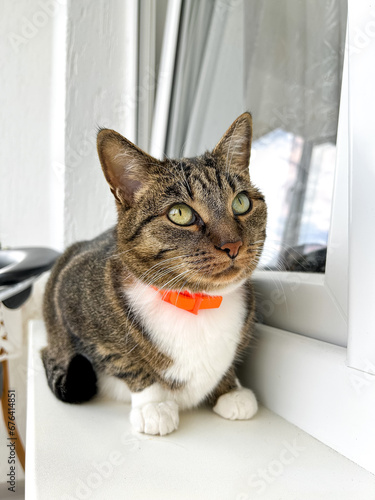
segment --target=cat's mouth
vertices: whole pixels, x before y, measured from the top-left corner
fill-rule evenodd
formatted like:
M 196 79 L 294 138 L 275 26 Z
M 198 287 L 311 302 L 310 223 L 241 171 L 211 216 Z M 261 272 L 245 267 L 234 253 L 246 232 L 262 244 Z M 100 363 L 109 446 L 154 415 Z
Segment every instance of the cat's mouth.
M 209 275 L 210 281 L 216 284 L 223 284 L 227 285 L 231 283 L 239 280 L 249 276 L 253 270 L 254 266 L 252 259 L 246 258 L 241 258 L 239 259 L 234 259 L 229 262 L 221 262 L 220 264 L 216 265 L 214 270 Z
M 243 267 L 239 265 L 234 261 L 231 261 L 227 267 L 221 270 L 215 272 L 211 274 L 212 279 L 224 278 L 229 279 L 236 276 L 241 272 L 243 271 Z

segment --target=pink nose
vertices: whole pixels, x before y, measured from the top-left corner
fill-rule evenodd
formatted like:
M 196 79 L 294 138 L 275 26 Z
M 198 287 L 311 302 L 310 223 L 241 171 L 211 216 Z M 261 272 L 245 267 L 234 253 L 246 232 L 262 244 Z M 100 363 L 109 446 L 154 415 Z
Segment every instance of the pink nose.
M 234 258 L 238 255 L 239 249 L 242 245 L 244 243 L 240 240 L 236 242 L 227 242 L 220 246 L 220 250 L 221 249 L 227 252 L 229 256 L 233 259 Z

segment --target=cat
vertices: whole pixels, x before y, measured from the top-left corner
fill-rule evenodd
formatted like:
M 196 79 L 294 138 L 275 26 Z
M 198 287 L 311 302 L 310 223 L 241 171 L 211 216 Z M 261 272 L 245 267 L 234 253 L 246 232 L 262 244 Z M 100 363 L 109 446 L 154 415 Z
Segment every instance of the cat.
M 218 415 L 228 419 L 249 419 L 257 412 L 257 402 L 253 392 L 241 386 L 235 374 L 235 365 L 249 343 L 254 319 L 254 293 L 249 279 L 259 260 L 266 234 L 267 209 L 263 194 L 250 182 L 249 165 L 252 134 L 252 116 L 246 112 L 236 119 L 212 151 L 193 158 L 156 160 L 113 130 L 100 129 L 97 139 L 97 149 L 104 175 L 115 198 L 118 214 L 117 226 L 94 239 L 73 244 L 57 261 L 46 286 L 43 309 L 49 344 L 41 352 L 49 386 L 58 399 L 70 403 L 79 403 L 90 400 L 100 388 L 105 392 L 112 390 L 122 399 L 127 391 L 131 399 L 130 422 L 137 432 L 165 435 L 178 428 L 179 411 L 208 403 Z

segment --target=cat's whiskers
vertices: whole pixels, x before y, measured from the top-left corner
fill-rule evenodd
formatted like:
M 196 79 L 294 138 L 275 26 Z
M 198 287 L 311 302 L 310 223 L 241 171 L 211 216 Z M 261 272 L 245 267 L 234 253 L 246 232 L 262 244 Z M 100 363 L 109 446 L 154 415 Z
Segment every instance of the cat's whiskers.
M 183 262 L 177 265 L 172 267 L 170 267 L 166 268 L 168 269 L 160 270 L 150 278 L 148 282 L 143 282 L 144 285 L 151 286 L 156 282 L 154 281 L 160 281 L 163 277 L 175 272 L 179 270 L 180 269 L 186 268 L 186 266 Z
M 261 244 L 265 242 L 265 239 L 261 240 L 258 240 L 254 242 L 248 244 L 248 248 L 249 247 Z
M 293 253 L 290 254 L 290 258 L 297 262 L 299 257 L 303 257 L 304 255 L 290 245 L 287 245 L 284 243 L 275 239 L 267 239 L 267 243 L 264 249 L 264 256 L 268 255 L 273 258 L 279 258 L 282 251 L 287 252 L 293 249 Z M 280 270 L 286 270 L 281 267 Z
M 164 267 L 160 269 L 155 270 L 153 273 L 148 275 L 147 279 L 145 279 L 145 275 L 142 280 L 138 280 L 138 286 L 146 285 L 147 286 L 152 286 L 156 283 L 154 282 L 158 280 L 164 276 L 169 274 L 174 271 L 179 269 L 185 267 L 185 263 L 179 263 L 173 266 Z
M 164 259 L 161 261 L 155 264 L 150 268 L 147 269 L 139 278 L 140 281 L 144 281 L 142 280 L 156 267 L 164 265 L 166 262 L 170 262 L 170 261 L 189 257 L 190 254 L 186 254 L 184 255 L 180 255 L 166 259 Z
M 189 269 L 182 273 L 181 273 L 174 278 L 174 279 L 169 282 L 165 283 L 168 284 L 172 284 L 173 282 L 174 281 L 181 278 L 184 274 L 188 274 L 193 272 L 193 270 Z M 188 278 L 183 282 L 181 287 L 178 292 L 178 296 L 183 290 L 183 288 L 190 278 L 188 275 Z M 159 308 L 161 307 L 162 303 L 162 301 L 160 301 Z
M 193 273 L 195 271 L 191 269 L 188 269 L 183 272 L 179 274 L 174 278 L 168 282 L 163 285 L 165 286 L 170 285 L 170 287 L 172 287 L 173 282 L 178 280 L 183 276 L 187 274 L 188 276 L 188 278 L 182 283 L 181 287 L 178 292 L 179 295 L 182 292 L 185 285 L 188 281 L 190 278 L 189 274 Z M 158 307 L 158 308 L 160 311 L 163 305 L 163 301 L 161 297 Z
M 200 263 L 204 260 L 207 261 L 208 257 L 198 258 L 198 261 L 195 257 L 197 256 L 194 254 L 184 254 L 167 259 L 164 260 L 156 264 L 143 273 L 139 278 L 140 281 L 152 282 L 157 275 L 153 274 L 150 280 L 149 273 L 159 266 L 162 266 L 165 271 L 167 275 L 167 273 L 176 269 L 176 266 L 172 267 L 164 267 L 165 263 L 169 262 L 176 259 L 185 259 L 184 262 L 181 262 L 181 267 L 183 266 L 195 264 Z M 194 259 L 194 263 L 190 262 L 190 259 Z M 149 278 L 145 281 L 146 276 Z
M 202 281 L 203 281 L 204 277 L 205 276 L 200 276 L 198 281 L 197 283 L 197 287 L 199 290 L 199 286 Z M 188 279 L 184 281 L 178 293 L 180 294 L 182 292 L 185 285 L 189 278 Z M 203 268 L 203 266 L 196 270 L 195 269 L 195 274 L 198 274 Z
M 138 281 L 135 286 L 134 291 L 138 292 L 133 301 L 135 303 L 137 303 L 143 291 L 143 285 L 152 287 L 155 281 L 159 280 L 165 276 L 182 268 L 186 267 L 186 264 L 182 262 L 174 266 L 166 268 L 159 270 L 155 273 L 147 280 Z M 181 275 L 177 275 L 174 279 L 178 278 Z M 155 294 L 159 293 L 155 289 Z M 173 279 L 169 281 L 173 282 Z
M 283 283 L 278 273 L 273 273 L 274 269 L 273 269 L 268 266 L 263 266 L 265 267 L 261 270 L 270 271 L 269 276 L 275 288 L 273 289 L 278 290 L 282 289 L 281 290 L 283 295 L 284 302 L 287 310 L 288 315 L 289 314 L 288 303 L 286 297 L 286 295 Z
M 186 283 L 193 278 L 195 277 L 193 276 L 198 276 L 199 278 L 197 283 L 196 283 L 198 290 L 200 284 L 203 280 L 205 276 L 200 276 L 199 273 L 200 272 L 202 268 L 197 268 L 199 269 L 192 269 L 185 271 L 187 272 L 182 273 L 172 280 L 173 281 L 177 279 L 180 279 L 182 275 L 187 274 L 188 274 L 188 278 L 184 280 L 181 286 L 178 291 L 178 295 L 184 291 Z M 160 307 L 161 307 L 162 302 L 161 300 L 159 308 Z M 168 284 L 170 284 L 169 281 Z
M 172 282 L 173 283 L 177 282 L 180 278 L 188 273 L 195 272 L 191 269 L 187 269 L 170 280 L 163 284 L 163 288 L 167 288 L 168 290 L 168 285 L 172 286 Z

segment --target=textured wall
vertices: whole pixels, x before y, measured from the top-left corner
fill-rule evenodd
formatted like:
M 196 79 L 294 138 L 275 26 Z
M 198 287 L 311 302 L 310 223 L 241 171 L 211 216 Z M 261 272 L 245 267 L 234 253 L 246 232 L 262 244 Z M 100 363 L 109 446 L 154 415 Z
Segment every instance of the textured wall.
M 1 36 L 0 53 L 1 86 L 0 99 L 0 241 L 3 246 L 52 246 L 60 249 L 76 240 L 94 236 L 115 222 L 115 205 L 100 168 L 95 145 L 97 126 L 111 127 L 128 136 L 126 125 L 136 106 L 126 86 L 126 46 L 125 26 L 126 4 L 120 0 L 110 2 L 79 0 L 68 2 L 64 0 L 4 0 L 1 4 L 0 31 Z M 17 389 L 17 417 L 23 440 L 25 441 L 26 377 L 26 328 L 24 328 L 24 343 L 22 357 L 11 363 L 11 385 Z M 40 316 L 40 293 L 21 310 L 8 318 L 9 330 L 21 330 L 21 317 L 25 322 L 34 303 L 32 317 Z M 7 465 L 6 431 L 0 424 L 0 485 L 6 477 Z M 23 476 L 18 465 L 18 479 Z
M 127 120 L 134 109 L 135 104 L 126 88 L 126 39 L 124 30 L 126 10 L 125 3 L 119 0 L 108 2 L 101 0 L 94 2 L 81 1 L 71 2 L 68 12 L 66 112 L 65 181 L 64 242 L 68 244 L 80 239 L 91 238 L 112 225 L 116 221 L 114 201 L 101 170 L 95 147 L 97 126 L 115 129 L 127 136 Z
M 2 0 L 1 5 L 0 30 L 1 39 L 0 52 L 1 91 L 0 96 L 0 240 L 2 246 L 52 246 L 51 231 L 53 215 L 50 192 L 51 173 L 50 150 L 51 124 L 51 73 L 53 29 L 55 22 L 61 11 L 61 5 L 56 2 L 49 6 L 42 0 Z M 25 442 L 26 406 L 26 388 L 27 350 L 24 345 L 21 356 L 10 362 L 10 376 L 11 388 L 16 389 L 16 417 L 23 442 Z M 0 484 L 4 484 L 9 469 L 6 436 L 2 417 L 0 417 Z M 21 342 L 22 321 L 24 314 L 18 311 L 8 311 L 6 319 L 8 332 L 13 341 Z M 17 480 L 23 477 L 21 466 L 17 463 Z M 16 492 L 21 493 L 20 489 L 16 487 Z
M 15 2 L 11 0 L 2 0 L 1 5 L 0 30 L 1 34 L 0 53 L 1 82 L 0 107 L 0 241 L 3 246 L 32 245 L 50 245 L 49 176 L 50 84 L 53 17 L 45 11 L 37 0 L 22 0 Z
M 68 2 L 64 0 L 22 0 L 15 2 L 3 0 L 0 24 L 3 42 L 0 46 L 1 89 L 0 96 L 0 129 L 1 137 L 0 160 L 0 241 L 3 246 L 47 245 L 60 249 L 77 240 L 93 237 L 114 223 L 116 219 L 114 202 L 101 171 L 96 152 L 96 130 L 98 126 L 113 128 L 130 138 L 132 134 L 129 126 L 136 107 L 126 70 L 128 62 L 126 52 L 129 48 L 126 26 L 133 1 L 114 0 L 110 2 L 79 0 Z M 163 18 L 165 8 L 159 17 Z

